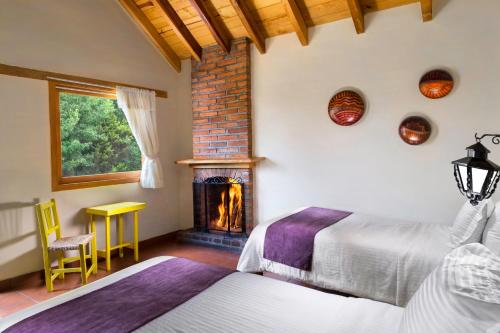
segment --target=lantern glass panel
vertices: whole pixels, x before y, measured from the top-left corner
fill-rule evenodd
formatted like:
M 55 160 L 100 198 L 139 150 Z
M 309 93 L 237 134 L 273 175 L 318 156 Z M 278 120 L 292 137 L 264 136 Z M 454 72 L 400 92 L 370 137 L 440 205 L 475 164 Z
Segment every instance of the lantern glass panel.
M 463 186 L 463 190 L 466 191 L 468 190 L 467 175 L 467 167 L 459 165 L 459 172 L 460 176 Z
M 492 174 L 491 180 L 489 184 L 488 185 L 487 192 L 490 193 L 493 189 L 496 183 L 496 180 L 499 174 L 499 171 L 493 171 Z
M 472 191 L 475 193 L 481 193 L 482 188 L 488 172 L 487 170 L 472 168 Z

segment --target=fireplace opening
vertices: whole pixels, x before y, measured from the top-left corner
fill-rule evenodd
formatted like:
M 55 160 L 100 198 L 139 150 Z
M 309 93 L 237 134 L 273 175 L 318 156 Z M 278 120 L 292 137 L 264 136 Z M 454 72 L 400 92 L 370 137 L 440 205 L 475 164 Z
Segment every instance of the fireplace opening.
M 193 184 L 194 222 L 195 230 L 209 232 L 211 231 L 226 232 L 230 234 L 236 234 L 245 233 L 244 194 L 244 183 L 239 179 L 228 177 L 211 177 L 204 179 L 194 179 Z

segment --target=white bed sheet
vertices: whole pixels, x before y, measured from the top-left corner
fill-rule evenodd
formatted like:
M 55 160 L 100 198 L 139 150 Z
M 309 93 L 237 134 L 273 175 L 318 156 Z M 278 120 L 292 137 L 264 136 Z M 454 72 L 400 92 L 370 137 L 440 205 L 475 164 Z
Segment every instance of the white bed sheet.
M 238 270 L 244 272 L 272 272 L 289 278 L 298 279 L 316 286 L 401 306 L 405 306 L 420 285 L 451 249 L 448 243 L 450 226 L 437 224 L 412 223 L 355 213 L 317 233 L 315 240 L 312 265 L 312 271 L 305 271 L 268 260 L 263 258 L 264 242 L 267 227 L 279 219 L 307 208 L 307 206 L 263 224 L 259 224 L 252 232 L 239 259 Z
M 345 297 L 329 294 L 264 277 L 237 272 L 226 277 L 193 298 L 147 324 L 136 331 L 141 333 L 158 332 L 199 332 L 207 333 L 230 332 L 234 333 L 247 332 L 279 333 L 312 332 L 351 333 L 355 332 L 374 333 L 397 333 L 403 313 L 403 308 L 369 300 Z M 165 260 L 169 260 L 172 257 L 158 257 L 135 265 L 97 281 L 4 318 L 0 323 L 0 332 L 17 322 L 36 313 L 110 284 L 125 277 Z

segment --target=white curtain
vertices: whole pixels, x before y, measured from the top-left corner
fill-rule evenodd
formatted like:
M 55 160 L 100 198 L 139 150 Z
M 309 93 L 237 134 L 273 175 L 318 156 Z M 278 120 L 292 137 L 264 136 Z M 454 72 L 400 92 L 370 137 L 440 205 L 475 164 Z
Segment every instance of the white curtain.
M 161 163 L 159 157 L 159 143 L 156 118 L 156 99 L 154 91 L 134 88 L 117 86 L 116 91 L 118 106 L 123 110 L 133 134 L 144 158 L 141 173 L 141 177 L 140 181 L 143 188 L 159 188 L 163 187 L 163 175 Z

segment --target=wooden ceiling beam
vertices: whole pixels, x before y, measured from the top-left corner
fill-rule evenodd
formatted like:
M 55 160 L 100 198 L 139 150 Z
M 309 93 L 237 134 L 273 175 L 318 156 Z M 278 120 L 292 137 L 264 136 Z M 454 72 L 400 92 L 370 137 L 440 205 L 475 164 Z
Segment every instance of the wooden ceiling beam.
M 248 0 L 231 0 L 232 5 L 247 32 L 248 35 L 255 45 L 261 54 L 266 52 L 265 40 L 259 32 L 256 24 L 251 15 L 251 12 L 246 2 Z
M 422 18 L 424 22 L 432 20 L 432 0 L 420 0 L 421 10 L 422 14 Z
M 361 5 L 360 0 L 347 0 L 347 2 L 351 15 L 357 34 L 364 33 L 365 30 L 364 17 L 363 9 Z
M 191 4 L 195 9 L 198 14 L 209 30 L 219 46 L 223 49 L 225 53 L 229 53 L 231 48 L 231 40 L 227 31 L 219 21 L 211 14 L 210 9 L 205 1 L 201 0 L 190 0 Z
M 201 60 L 202 53 L 202 49 L 199 43 L 195 39 L 187 27 L 178 15 L 175 10 L 171 5 L 168 0 L 153 0 L 153 2 L 157 8 L 159 8 L 161 13 L 162 13 L 169 23 L 177 37 L 184 43 L 189 50 L 191 54 L 197 61 Z
M 148 1 L 140 5 L 138 5 L 139 8 L 144 9 L 144 8 L 148 9 L 154 7 L 154 4 L 150 1 Z
M 284 0 L 284 4 L 286 9 L 287 14 L 298 37 L 300 41 L 303 46 L 307 46 L 309 42 L 308 37 L 308 28 L 306 24 L 302 14 L 295 0 Z
M 177 72 L 181 72 L 181 63 L 180 59 L 170 46 L 167 43 L 164 38 L 160 35 L 156 29 L 146 16 L 133 0 L 118 0 L 120 4 L 124 9 L 131 17 L 134 21 L 143 31 L 163 56 L 168 62 Z

